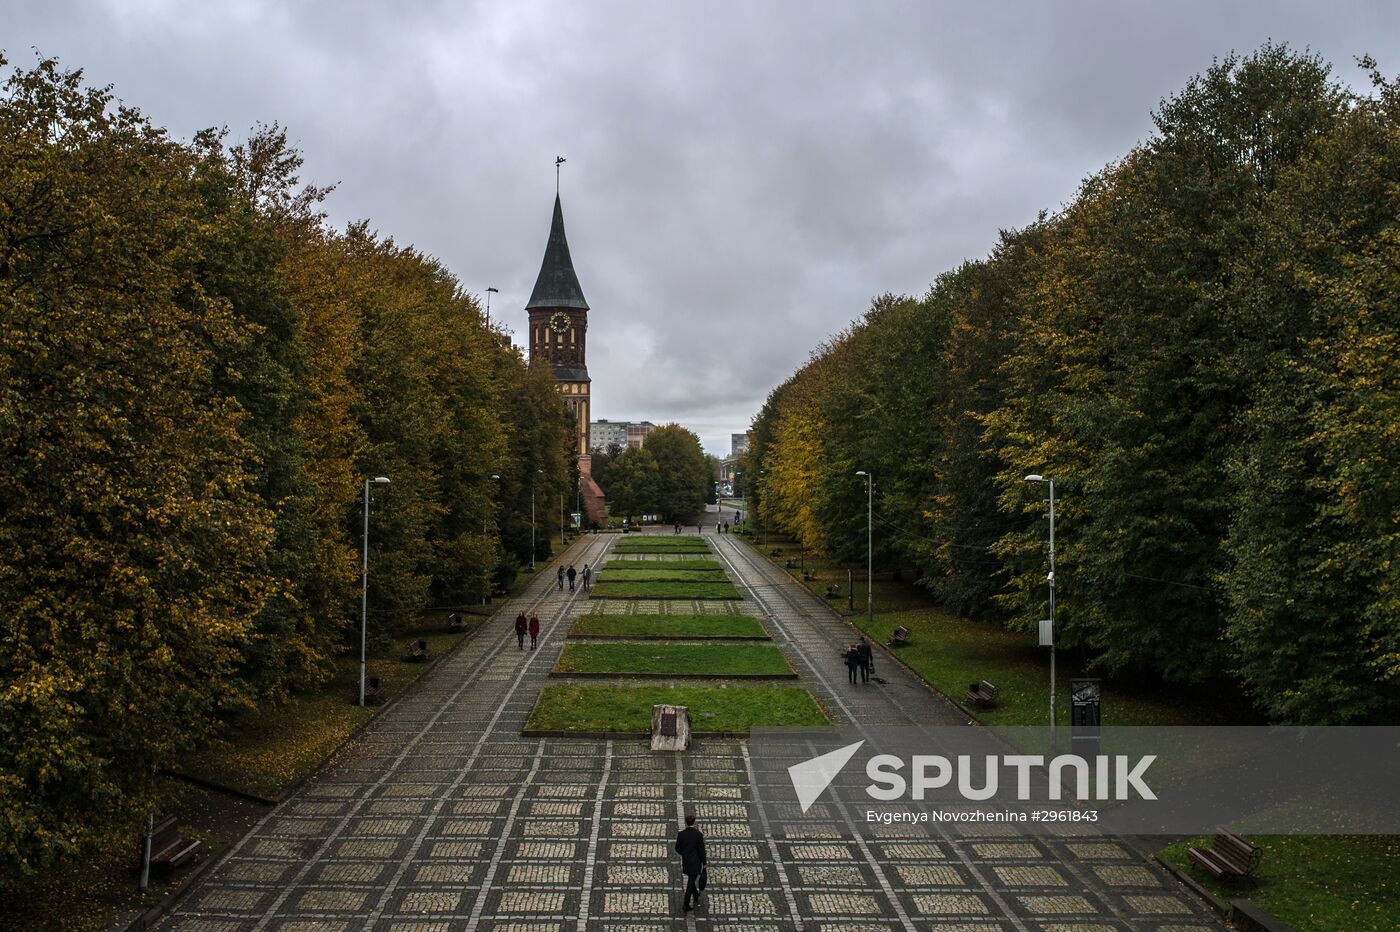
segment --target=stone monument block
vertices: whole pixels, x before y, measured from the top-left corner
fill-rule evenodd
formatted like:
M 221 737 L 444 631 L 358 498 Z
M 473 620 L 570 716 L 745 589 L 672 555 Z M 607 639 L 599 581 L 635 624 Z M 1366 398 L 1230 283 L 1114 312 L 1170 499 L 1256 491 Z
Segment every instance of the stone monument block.
M 688 707 L 663 704 L 653 705 L 651 723 L 651 751 L 683 751 L 689 748 L 691 731 Z

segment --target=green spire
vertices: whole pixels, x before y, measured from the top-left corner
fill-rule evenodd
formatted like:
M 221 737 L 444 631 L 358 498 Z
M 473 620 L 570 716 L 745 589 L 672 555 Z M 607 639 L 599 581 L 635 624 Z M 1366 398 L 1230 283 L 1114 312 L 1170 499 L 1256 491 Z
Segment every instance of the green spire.
M 539 308 L 572 308 L 589 310 L 573 267 L 563 222 L 561 201 L 556 194 L 552 224 L 542 265 L 530 299 L 526 306 L 527 310 Z

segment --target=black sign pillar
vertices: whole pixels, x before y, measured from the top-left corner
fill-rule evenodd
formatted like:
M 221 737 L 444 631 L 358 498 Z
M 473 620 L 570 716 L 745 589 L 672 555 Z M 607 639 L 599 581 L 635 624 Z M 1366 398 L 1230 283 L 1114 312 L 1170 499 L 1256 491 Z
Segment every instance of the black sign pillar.
M 1101 687 L 1099 678 L 1071 678 L 1072 707 L 1071 712 L 1071 753 L 1087 761 L 1092 761 L 1100 752 L 1100 709 Z

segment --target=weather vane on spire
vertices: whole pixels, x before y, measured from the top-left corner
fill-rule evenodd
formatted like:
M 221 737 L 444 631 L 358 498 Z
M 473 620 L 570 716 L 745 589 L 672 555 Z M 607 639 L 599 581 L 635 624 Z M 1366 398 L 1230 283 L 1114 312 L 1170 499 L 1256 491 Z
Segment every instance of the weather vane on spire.
M 567 160 L 561 156 L 557 156 L 555 161 L 556 169 L 556 194 L 558 197 L 559 191 L 559 180 L 560 166 Z

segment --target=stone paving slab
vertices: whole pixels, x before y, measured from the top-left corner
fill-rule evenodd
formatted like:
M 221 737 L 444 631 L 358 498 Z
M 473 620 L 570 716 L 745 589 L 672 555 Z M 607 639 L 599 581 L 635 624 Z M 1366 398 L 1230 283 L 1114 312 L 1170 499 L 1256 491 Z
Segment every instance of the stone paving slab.
M 709 603 L 617 602 L 558 591 L 545 575 L 500 611 L 233 848 L 162 924 L 162 929 L 443 930 L 816 930 L 823 932 L 954 930 L 1219 932 L 1222 927 L 1168 875 L 1117 840 L 1092 837 L 1024 837 L 980 830 L 913 835 L 898 825 L 874 838 L 852 839 L 842 807 L 818 804 L 814 823 L 778 839 L 755 833 L 748 816 L 765 787 L 752 784 L 745 740 L 705 740 L 683 755 L 653 755 L 641 739 L 525 739 L 520 733 L 574 618 L 585 611 L 709 612 Z M 850 687 L 835 654 L 852 635 L 822 602 L 730 537 L 707 535 L 745 598 L 731 610 L 762 617 L 806 686 L 839 718 L 867 723 L 962 723 L 961 713 L 888 664 L 883 685 Z M 682 877 L 670 845 L 685 811 L 699 814 L 711 860 L 711 886 L 696 913 L 679 916 Z M 521 609 L 538 612 L 544 626 L 538 651 L 516 649 L 512 621 Z M 614 538 L 603 536 L 576 541 L 567 559 L 598 565 Z

